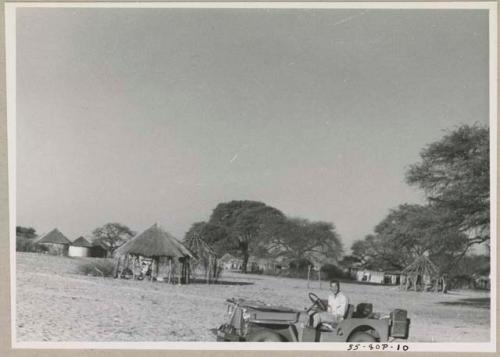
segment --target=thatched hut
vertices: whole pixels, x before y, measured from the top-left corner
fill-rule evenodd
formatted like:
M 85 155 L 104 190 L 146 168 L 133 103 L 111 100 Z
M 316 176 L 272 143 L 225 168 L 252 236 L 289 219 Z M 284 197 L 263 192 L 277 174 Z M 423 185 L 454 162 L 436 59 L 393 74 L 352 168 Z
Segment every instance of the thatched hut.
M 436 291 L 441 290 L 445 291 L 446 289 L 444 278 L 440 274 L 438 267 L 426 256 L 422 255 L 404 269 L 402 270 L 401 274 L 400 285 L 402 289 L 407 290 L 413 289 L 415 291 L 427 291 L 434 290 Z
M 187 248 L 193 253 L 194 257 L 195 267 L 199 269 L 202 268 L 207 283 L 210 283 L 212 281 L 217 281 L 222 269 L 222 267 L 219 261 L 217 253 L 204 241 L 201 235 L 195 234 L 184 240 L 184 242 Z
M 115 277 L 121 277 L 125 275 L 130 275 L 134 278 L 140 279 L 147 277 L 152 280 L 174 282 L 176 277 L 178 282 L 189 283 L 190 267 L 190 261 L 194 254 L 172 235 L 164 230 L 157 223 L 120 247 L 116 251 L 117 263 L 115 269 Z
M 71 243 L 69 247 L 68 254 L 71 257 L 87 257 L 91 256 L 91 252 L 92 244 L 82 236 L 77 239 Z
M 71 241 L 65 236 L 56 228 L 51 231 L 39 239 L 36 243 L 41 249 L 41 250 L 46 252 L 52 255 L 58 255 L 67 256 L 68 254 L 69 246 L 71 245 Z

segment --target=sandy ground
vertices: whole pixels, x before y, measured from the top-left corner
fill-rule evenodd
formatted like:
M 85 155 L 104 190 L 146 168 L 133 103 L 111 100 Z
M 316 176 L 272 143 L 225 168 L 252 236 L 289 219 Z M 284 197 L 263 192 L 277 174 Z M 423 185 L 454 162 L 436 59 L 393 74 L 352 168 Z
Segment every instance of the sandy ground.
M 225 321 L 225 299 L 230 297 L 258 299 L 270 303 L 302 309 L 310 305 L 307 295 L 308 291 L 312 291 L 325 298 L 328 294 L 326 282 L 320 290 L 316 281 L 309 290 L 304 280 L 252 275 L 226 274 L 221 278 L 227 283 L 218 285 L 194 284 L 181 286 L 145 281 L 119 280 L 78 275 L 75 269 L 81 259 L 39 255 L 30 253 L 17 253 L 17 341 L 214 341 L 215 337 L 211 331 Z M 342 289 L 354 304 L 361 302 L 372 302 L 376 312 L 387 313 L 396 307 L 408 309 L 411 320 L 410 341 L 423 342 L 489 342 L 489 292 L 457 291 L 446 294 L 404 292 L 395 287 L 389 287 L 342 283 Z

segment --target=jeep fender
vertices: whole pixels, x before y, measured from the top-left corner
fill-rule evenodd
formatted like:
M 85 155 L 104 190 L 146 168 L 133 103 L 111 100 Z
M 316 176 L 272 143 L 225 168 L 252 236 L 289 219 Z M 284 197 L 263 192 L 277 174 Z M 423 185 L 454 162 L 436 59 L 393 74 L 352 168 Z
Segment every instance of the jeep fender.
M 341 331 L 344 340 L 347 341 L 352 334 L 358 332 L 365 332 L 370 330 L 374 330 L 376 332 L 376 336 L 380 342 L 388 341 L 389 331 L 389 321 L 386 319 L 355 319 L 348 319 L 344 320 L 339 324 L 339 328 Z

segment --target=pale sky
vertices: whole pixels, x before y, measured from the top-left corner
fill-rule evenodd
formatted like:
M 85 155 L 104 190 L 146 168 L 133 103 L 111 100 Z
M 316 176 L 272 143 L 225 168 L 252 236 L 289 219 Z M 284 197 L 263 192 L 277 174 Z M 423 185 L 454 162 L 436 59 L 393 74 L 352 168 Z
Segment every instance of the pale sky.
M 260 200 L 288 215 L 334 222 L 346 248 L 372 231 L 375 225 L 393 208 L 402 203 L 422 203 L 423 193 L 403 182 L 407 166 L 418 161 L 418 153 L 425 145 L 440 138 L 446 130 L 463 123 L 488 123 L 488 16 L 486 10 L 370 10 L 42 9 L 17 9 L 17 225 L 33 226 L 41 234 L 57 226 L 71 241 L 107 222 L 121 222 L 139 232 L 157 222 L 180 239 L 194 222 L 208 219 L 217 203 L 233 200 Z

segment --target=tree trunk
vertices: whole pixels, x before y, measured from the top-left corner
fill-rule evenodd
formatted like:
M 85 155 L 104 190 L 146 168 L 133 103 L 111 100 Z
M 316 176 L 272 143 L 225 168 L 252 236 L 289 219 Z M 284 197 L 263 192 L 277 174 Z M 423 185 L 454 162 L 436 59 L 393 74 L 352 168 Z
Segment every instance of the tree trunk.
M 243 252 L 243 257 L 242 268 L 242 272 L 246 274 L 247 272 L 247 266 L 249 258 L 249 254 L 248 251 L 244 251 L 246 252 Z
M 122 260 L 121 257 L 117 259 L 117 262 L 114 268 L 114 270 L 113 275 L 115 279 L 119 277 L 120 273 L 120 269 L 121 261 Z

